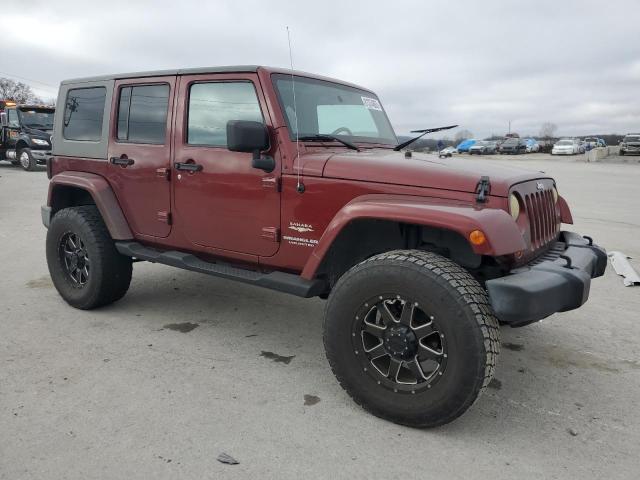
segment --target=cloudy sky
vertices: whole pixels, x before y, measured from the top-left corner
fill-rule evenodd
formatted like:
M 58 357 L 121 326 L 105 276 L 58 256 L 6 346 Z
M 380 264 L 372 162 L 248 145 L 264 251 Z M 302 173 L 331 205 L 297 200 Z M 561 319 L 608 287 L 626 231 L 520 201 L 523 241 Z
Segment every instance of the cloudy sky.
M 398 133 L 405 134 L 412 129 L 457 123 L 479 136 L 506 133 L 509 119 L 514 130 L 524 134 L 537 134 L 543 121 L 556 122 L 562 135 L 640 131 L 640 1 L 517 0 L 340 1 L 165 0 L 3 0 L 0 47 L 0 74 L 29 83 L 41 96 L 54 97 L 61 79 L 105 73 L 169 68 L 233 64 L 260 64 L 287 67 L 289 63 L 285 25 L 292 31 L 294 65 L 297 69 L 336 77 L 369 87 L 378 93 Z

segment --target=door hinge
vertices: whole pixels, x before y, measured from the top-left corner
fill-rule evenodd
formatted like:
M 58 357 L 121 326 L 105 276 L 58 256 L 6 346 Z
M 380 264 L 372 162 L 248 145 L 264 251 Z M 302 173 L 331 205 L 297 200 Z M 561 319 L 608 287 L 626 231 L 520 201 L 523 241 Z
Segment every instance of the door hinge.
M 280 229 L 277 227 L 263 227 L 262 230 L 261 237 L 268 240 L 275 242 L 279 242 L 280 240 Z
M 168 180 L 170 180 L 171 170 L 168 168 L 159 168 L 157 169 L 156 170 L 156 176 Z
M 157 217 L 158 221 L 160 221 L 169 225 L 173 224 L 172 223 L 172 215 L 170 212 L 164 211 L 158 211 L 157 213 Z
M 272 176 L 265 176 L 267 177 L 262 177 L 262 184 L 263 188 L 274 189 L 278 192 L 282 191 L 281 190 L 281 186 L 280 177 Z

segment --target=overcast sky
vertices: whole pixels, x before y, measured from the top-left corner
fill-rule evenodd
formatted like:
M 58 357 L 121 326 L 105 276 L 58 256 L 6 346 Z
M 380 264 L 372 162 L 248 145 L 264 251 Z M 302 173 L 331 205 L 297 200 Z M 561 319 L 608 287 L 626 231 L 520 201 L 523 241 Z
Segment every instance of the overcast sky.
M 399 135 L 414 129 L 457 123 L 479 137 L 506 133 L 509 119 L 513 130 L 525 134 L 537 134 L 543 121 L 556 122 L 562 135 L 640 131 L 640 1 L 490 0 L 413 1 L 321 1 L 125 0 L 3 0 L 0 45 L 0 74 L 29 83 L 41 96 L 54 97 L 61 79 L 98 74 L 179 67 L 255 64 L 289 67 L 285 25 L 292 30 L 294 68 L 359 83 L 378 93 Z

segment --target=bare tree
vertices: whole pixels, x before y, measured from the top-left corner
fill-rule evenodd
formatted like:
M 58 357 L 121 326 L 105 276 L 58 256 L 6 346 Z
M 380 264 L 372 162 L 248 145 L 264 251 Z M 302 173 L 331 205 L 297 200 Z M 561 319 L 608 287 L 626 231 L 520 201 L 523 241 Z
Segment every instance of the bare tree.
M 555 138 L 555 133 L 557 130 L 557 125 L 551 122 L 546 122 L 542 124 L 539 135 L 540 135 L 540 138 L 544 139 L 548 139 Z
M 0 99 L 15 101 L 17 103 L 31 103 L 29 102 L 37 103 L 42 102 L 34 93 L 30 86 L 20 82 L 17 82 L 11 79 L 0 77 Z
M 473 133 L 468 130 L 464 129 L 457 132 L 456 133 L 454 137 L 454 141 L 459 143 L 460 142 L 467 139 L 473 138 Z

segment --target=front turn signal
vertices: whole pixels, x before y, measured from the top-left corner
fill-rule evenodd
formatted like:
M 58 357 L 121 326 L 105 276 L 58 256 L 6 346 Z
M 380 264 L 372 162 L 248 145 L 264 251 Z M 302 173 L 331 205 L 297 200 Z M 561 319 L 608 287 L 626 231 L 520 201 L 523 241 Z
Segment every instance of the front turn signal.
M 480 230 L 473 230 L 469 235 L 469 239 L 472 244 L 478 246 L 482 245 L 486 243 L 486 237 L 484 233 Z

